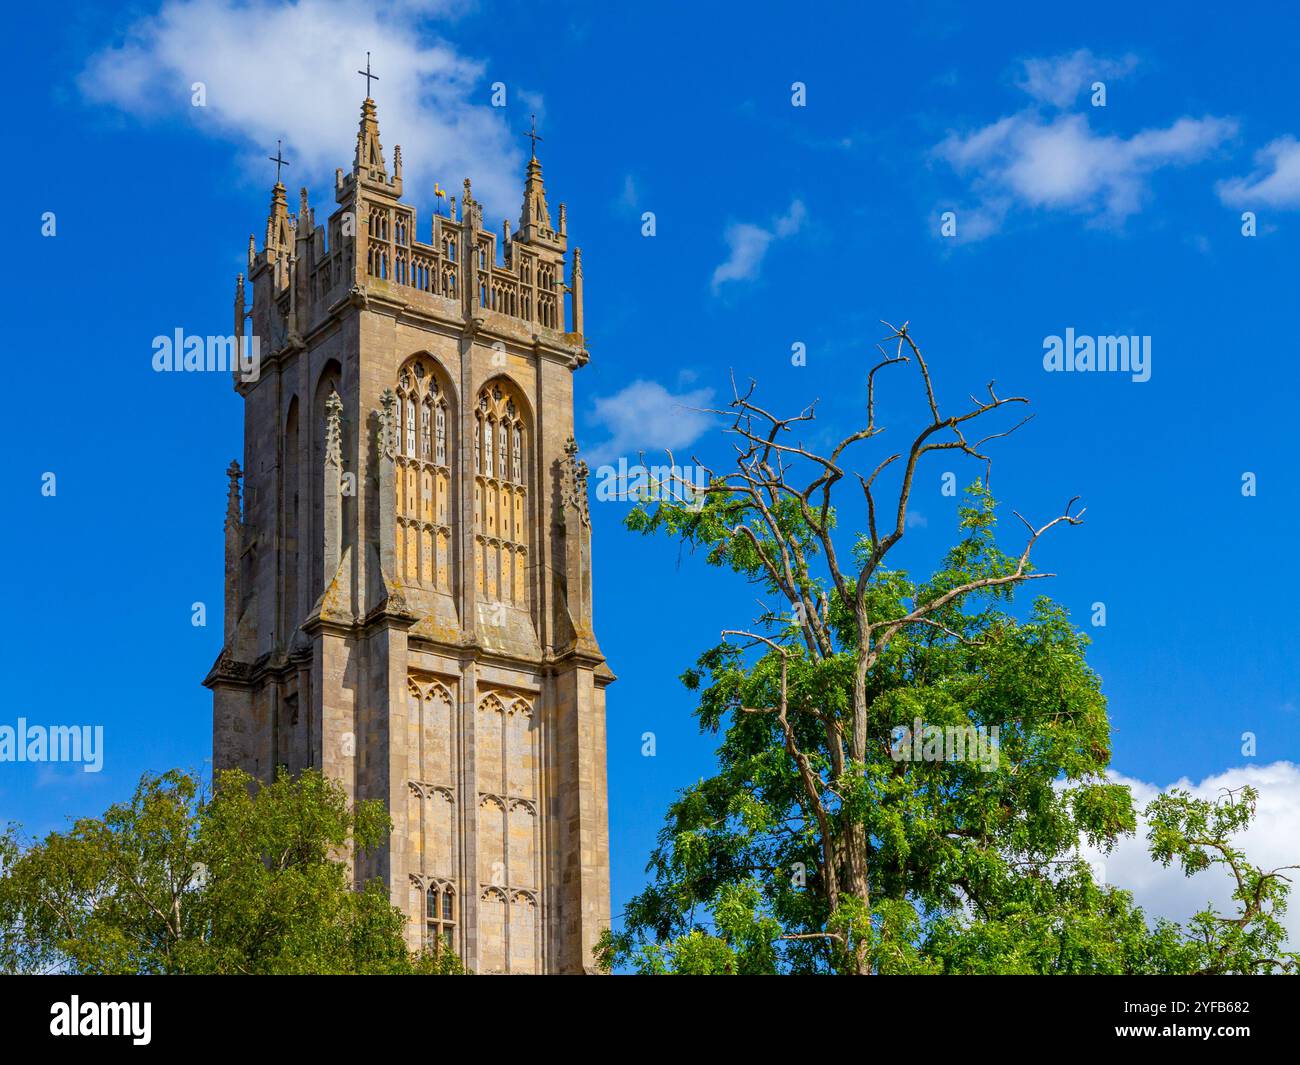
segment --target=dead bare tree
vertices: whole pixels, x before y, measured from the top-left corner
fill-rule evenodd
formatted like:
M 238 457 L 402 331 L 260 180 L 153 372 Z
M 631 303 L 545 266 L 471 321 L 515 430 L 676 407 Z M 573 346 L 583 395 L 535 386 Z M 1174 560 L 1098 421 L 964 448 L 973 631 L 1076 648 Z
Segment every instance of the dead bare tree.
M 787 632 L 796 628 L 810 656 L 820 659 L 835 653 L 827 617 L 827 598 L 814 573 L 803 537 L 790 534 L 777 515 L 792 503 L 824 556 L 824 575 L 856 618 L 856 669 L 848 721 L 825 709 L 789 706 L 785 680 L 790 648 L 767 636 L 743 630 L 725 630 L 781 655 L 781 687 L 777 706 L 747 712 L 775 714 L 804 791 L 804 815 L 817 822 L 822 836 L 822 878 L 830 911 L 835 913 L 845 895 L 856 897 L 869 914 L 868 845 L 864 825 L 851 823 L 838 833 L 826 797 L 829 787 L 797 744 L 791 713 L 816 715 L 825 732 L 832 780 L 866 761 L 871 711 L 867 681 L 893 638 L 910 625 L 934 626 L 957 637 L 933 616 L 968 593 L 1054 576 L 1029 570 L 1031 551 L 1042 536 L 1059 524 L 1080 525 L 1083 512 L 1071 513 L 1078 497 L 1070 499 L 1061 514 L 1038 527 L 1016 514 L 1028 529 L 1028 539 L 1012 573 L 970 580 L 919 603 L 902 617 L 873 618 L 867 600 L 872 580 L 906 531 L 908 510 L 920 459 L 934 451 L 956 451 L 991 464 L 983 446 L 1013 433 L 1030 419 L 1026 416 L 1007 429 L 972 439 L 971 427 L 1000 409 L 1029 403 L 1021 396 L 1000 397 L 990 381 L 986 400 L 970 396 L 970 406 L 954 416 L 941 413 L 926 360 L 907 327 L 883 323 L 891 332 L 877 347 L 883 357 L 867 374 L 866 426 L 842 438 L 827 455 L 818 454 L 793 437 L 799 427 L 816 419 L 815 402 L 795 416 L 779 417 L 754 402 L 755 382 L 742 394 L 732 378 L 733 399 L 727 408 L 710 411 L 730 420 L 724 432 L 734 438 L 735 467 L 723 474 L 693 460 L 706 473 L 707 485 L 701 488 L 678 477 L 671 452 L 669 458 L 676 482 L 667 487 L 671 501 L 695 506 L 714 494 L 737 502 L 737 509 L 753 515 L 750 523 L 738 521 L 729 536 L 750 543 L 768 580 L 791 602 L 795 617 L 783 620 Z M 886 432 L 876 421 L 876 375 L 885 368 L 914 364 L 919 370 L 930 418 L 906 449 L 881 459 L 868 474 L 856 473 L 866 503 L 869 548 L 850 584 L 833 537 L 832 492 L 845 477 L 849 450 Z M 851 972 L 870 973 L 870 937 L 823 933 L 844 947 Z M 901 462 L 901 483 L 893 508 L 883 512 L 877 503 L 881 475 Z M 791 481 L 801 472 L 814 475 L 803 488 Z M 762 621 L 778 620 L 770 613 Z

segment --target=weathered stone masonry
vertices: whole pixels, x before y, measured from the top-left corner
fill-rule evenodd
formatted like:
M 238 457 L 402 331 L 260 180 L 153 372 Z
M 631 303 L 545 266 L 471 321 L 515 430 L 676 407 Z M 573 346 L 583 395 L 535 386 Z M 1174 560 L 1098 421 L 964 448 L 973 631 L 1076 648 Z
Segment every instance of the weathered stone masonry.
M 245 403 L 244 461 L 227 472 L 225 646 L 205 682 L 214 695 L 214 764 L 270 779 L 277 769 L 321 768 L 355 799 L 380 798 L 390 809 L 395 827 L 387 849 L 351 859 L 357 881 L 379 876 L 409 917 L 409 945 L 448 944 L 477 972 L 591 972 L 593 948 L 610 915 L 604 689 L 614 679 L 593 636 L 587 470 L 573 441 L 572 373 L 585 363 L 580 252 L 574 248 L 568 285 L 563 285 L 568 228 L 563 204 L 553 226 L 537 156 L 528 163 L 518 231 L 487 232 L 468 179 L 461 198 L 433 215 L 430 244 L 418 242 L 415 209 L 403 203 L 400 146 L 387 170 L 374 101 L 364 100 L 352 172 L 336 171 L 334 213 L 318 227 L 304 188 L 296 216 L 288 211 L 284 185 L 275 184 L 261 249 L 249 238 L 250 315 L 242 276 L 236 284 L 235 328 L 261 338 L 262 361 L 257 381 L 234 380 Z

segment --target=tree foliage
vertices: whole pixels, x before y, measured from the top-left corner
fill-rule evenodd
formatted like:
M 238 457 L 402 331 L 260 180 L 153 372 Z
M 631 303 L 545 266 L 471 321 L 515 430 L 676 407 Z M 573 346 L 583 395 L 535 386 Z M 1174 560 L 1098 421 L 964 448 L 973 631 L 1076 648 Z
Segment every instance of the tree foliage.
M 112 805 L 101 818 L 78 819 L 68 830 L 25 845 L 13 826 L 0 837 L 0 970 L 19 973 L 148 974 L 402 974 L 458 972 L 461 965 L 452 955 L 409 954 L 404 937 L 405 918 L 378 881 L 353 888 L 343 858 L 350 851 L 366 851 L 387 839 L 392 823 L 381 803 L 369 800 L 350 805 L 341 787 L 313 770 L 263 786 L 239 771 L 222 772 L 208 795 L 193 776 L 173 770 L 160 776 L 144 775 L 129 802 Z
M 676 538 L 790 608 L 768 609 L 750 630 L 730 629 L 680 679 L 696 696 L 700 729 L 720 737 L 717 772 L 684 789 L 671 806 L 648 867 L 652 881 L 626 908 L 623 933 L 607 935 L 598 953 L 604 964 L 650 973 L 1125 973 L 1293 971 L 1298 957 L 1283 951 L 1287 877 L 1253 868 L 1230 838 L 1248 824 L 1255 796 L 1248 790 L 1216 806 L 1174 791 L 1147 809 L 1152 855 L 1191 874 L 1218 862 L 1235 876 L 1241 913 L 1227 918 L 1208 910 L 1185 926 L 1147 919 L 1126 891 L 1098 882 L 1080 852 L 1086 844 L 1106 854 L 1137 826 L 1131 793 L 1106 777 L 1112 747 L 1105 698 L 1086 657 L 1088 639 L 1048 597 L 1016 602 L 1026 584 L 1047 577 L 1032 566 L 1031 549 L 1050 528 L 1081 523 L 1072 503 L 1054 521 L 1027 528 L 1027 543 L 1018 555 L 999 547 L 996 504 L 984 481 L 976 481 L 959 511 L 958 539 L 927 577 L 887 565 L 889 552 L 905 533 L 912 486 L 920 460 L 931 451 L 955 450 L 987 461 L 982 446 L 1011 430 L 972 441 L 967 432 L 976 421 L 1022 399 L 990 395 L 959 415 L 942 415 L 925 361 L 904 326 L 891 335 L 898 347 L 868 375 L 867 425 L 821 456 L 794 435 L 815 411 L 780 419 L 738 392 L 729 410 L 737 460 L 725 475 L 710 470 L 707 489 L 637 506 L 627 518 L 631 530 Z M 831 496 L 847 474 L 846 452 L 884 432 L 875 422 L 875 374 L 903 362 L 918 365 L 930 418 L 909 447 L 860 472 L 867 527 L 848 540 L 840 529 Z M 995 757 L 959 757 L 945 737 L 997 737 Z M 881 472 L 899 473 L 897 503 L 880 506 Z

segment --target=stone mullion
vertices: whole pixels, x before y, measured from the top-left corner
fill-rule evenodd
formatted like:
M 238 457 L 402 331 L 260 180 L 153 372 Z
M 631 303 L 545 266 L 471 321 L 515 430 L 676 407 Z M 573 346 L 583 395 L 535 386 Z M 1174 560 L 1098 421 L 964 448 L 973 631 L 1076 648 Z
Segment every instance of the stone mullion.
M 412 461 L 415 471 L 415 492 L 416 496 L 413 511 L 413 515 L 416 522 L 417 543 L 416 584 L 422 586 L 424 582 L 424 560 L 425 546 L 424 542 L 425 524 L 423 513 L 423 488 L 422 484 L 424 472 L 422 461 L 413 457 Z M 416 449 L 418 454 L 421 445 L 417 436 Z
M 428 876 L 428 845 L 427 802 L 429 796 L 424 793 L 423 787 L 416 789 L 419 801 L 420 863 L 420 873 L 422 877 Z M 423 720 L 421 720 L 421 732 L 423 732 Z M 423 704 L 421 700 L 421 707 L 423 710 Z
M 533 706 L 533 719 L 536 724 L 536 740 L 533 746 L 533 765 L 532 769 L 533 799 L 535 813 L 533 827 L 533 896 L 536 904 L 534 947 L 537 972 L 545 972 L 545 920 L 550 908 L 546 904 L 543 887 L 546 882 L 544 871 L 544 840 L 542 811 L 544 807 L 542 778 L 544 758 L 545 724 L 541 714 L 542 696 L 540 691 Z
M 503 926 L 503 967 L 505 972 L 511 972 L 512 964 L 511 937 L 513 910 L 512 892 L 513 879 L 510 861 L 510 804 L 509 783 L 511 751 L 511 720 L 514 710 L 503 703 L 501 717 L 502 735 L 499 747 L 502 753 L 501 763 L 500 794 L 502 798 L 502 842 L 503 890 L 505 898 L 505 908 Z
M 505 590 L 507 585 L 505 574 L 505 568 L 509 559 L 509 538 L 506 533 L 505 513 L 509 494 L 505 483 L 498 475 L 497 502 L 498 564 L 498 600 L 504 604 L 507 600 Z M 500 468 L 500 460 L 498 456 L 498 472 Z M 498 433 L 498 446 L 500 441 Z

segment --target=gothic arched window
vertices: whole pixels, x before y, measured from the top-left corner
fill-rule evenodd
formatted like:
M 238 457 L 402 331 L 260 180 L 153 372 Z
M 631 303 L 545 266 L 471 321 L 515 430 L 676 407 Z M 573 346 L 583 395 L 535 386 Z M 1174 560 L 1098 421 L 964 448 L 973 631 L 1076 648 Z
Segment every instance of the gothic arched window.
M 448 393 L 441 370 L 430 357 L 421 355 L 409 360 L 398 375 L 396 417 L 400 445 L 396 459 L 396 499 L 395 546 L 400 577 L 415 585 L 451 592 L 453 546 L 450 524 L 454 508 L 454 483 L 449 456 L 455 453 L 448 440 Z
M 502 378 L 479 391 L 475 416 L 476 440 L 476 470 L 474 500 L 476 582 L 482 602 L 499 602 L 528 607 L 527 557 L 528 507 L 527 467 L 524 458 L 528 428 L 521 414 L 523 402 L 514 385 Z

